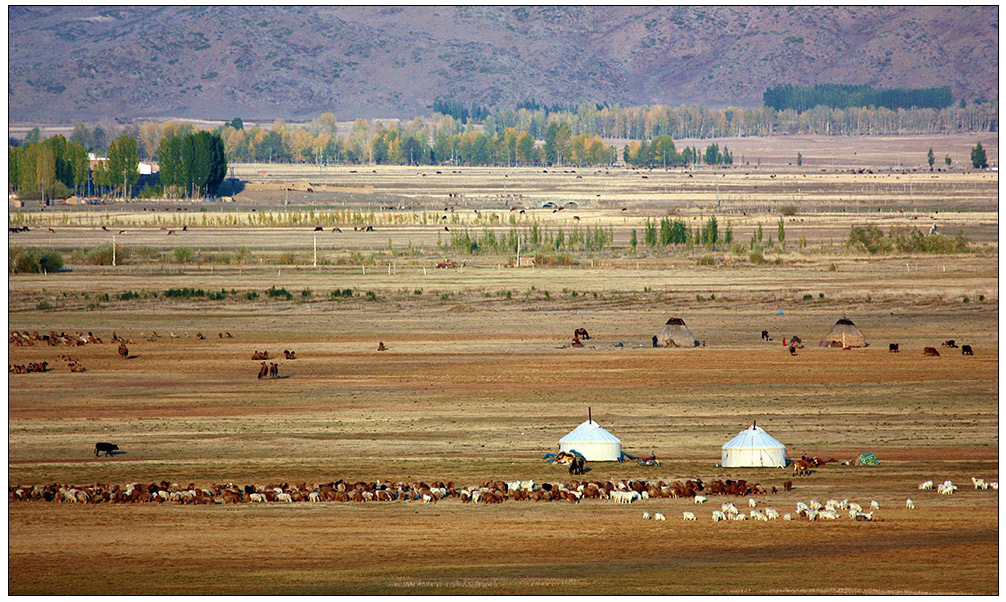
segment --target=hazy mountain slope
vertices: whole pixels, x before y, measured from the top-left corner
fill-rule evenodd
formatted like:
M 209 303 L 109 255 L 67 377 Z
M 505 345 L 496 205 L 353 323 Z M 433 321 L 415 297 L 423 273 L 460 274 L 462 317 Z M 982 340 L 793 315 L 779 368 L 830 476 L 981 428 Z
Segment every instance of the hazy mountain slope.
M 65 122 L 103 117 L 300 118 L 331 110 L 341 117 L 408 117 L 429 114 L 434 97 L 445 97 L 492 106 L 507 106 L 530 97 L 547 102 L 609 101 L 636 105 L 649 103 L 760 106 L 763 89 L 778 84 L 850 83 L 889 87 L 951 86 L 956 98 L 998 98 L 998 7 L 441 7 L 66 7 L 9 7 L 9 118 L 16 121 Z

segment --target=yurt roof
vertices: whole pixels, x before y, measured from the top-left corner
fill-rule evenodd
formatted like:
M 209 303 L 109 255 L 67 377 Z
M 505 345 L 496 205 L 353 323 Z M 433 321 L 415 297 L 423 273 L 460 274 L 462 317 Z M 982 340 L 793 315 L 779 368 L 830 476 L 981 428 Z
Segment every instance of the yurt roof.
M 564 437 L 560 439 L 560 443 L 589 442 L 605 442 L 620 443 L 619 439 L 604 429 L 595 421 L 589 420 L 581 424 L 575 429 Z
M 665 325 L 676 325 L 685 326 L 685 323 L 683 319 L 677 317 L 673 317 L 668 319 Z
M 722 446 L 724 448 L 770 449 L 785 448 L 783 444 L 771 436 L 760 427 L 754 425 L 744 430 Z
M 841 340 L 843 334 L 847 337 L 853 337 L 852 342 L 856 344 L 862 343 L 865 344 L 865 337 L 862 332 L 852 321 L 844 317 L 837 321 L 833 327 L 825 337 L 825 340 Z

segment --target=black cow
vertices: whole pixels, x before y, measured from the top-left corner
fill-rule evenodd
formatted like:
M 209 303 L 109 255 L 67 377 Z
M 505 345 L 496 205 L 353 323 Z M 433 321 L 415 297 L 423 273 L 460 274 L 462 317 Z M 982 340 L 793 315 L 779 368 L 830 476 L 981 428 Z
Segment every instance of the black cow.
M 585 462 L 584 458 L 577 456 L 571 463 L 569 469 L 569 473 L 573 475 L 580 475 L 584 474 L 584 470 Z
M 115 444 L 104 442 L 98 442 L 95 446 L 95 455 L 99 456 L 101 452 L 105 452 L 105 456 L 111 456 L 113 451 L 116 451 L 120 448 Z
M 967 355 L 972 356 L 974 355 L 972 347 L 969 345 L 962 345 L 961 347 L 962 353 L 962 355 Z
M 767 330 L 763 330 L 761 333 L 761 339 L 765 341 L 770 341 L 771 339 Z
M 889 346 L 889 352 L 892 353 L 899 353 L 899 343 L 890 343 Z

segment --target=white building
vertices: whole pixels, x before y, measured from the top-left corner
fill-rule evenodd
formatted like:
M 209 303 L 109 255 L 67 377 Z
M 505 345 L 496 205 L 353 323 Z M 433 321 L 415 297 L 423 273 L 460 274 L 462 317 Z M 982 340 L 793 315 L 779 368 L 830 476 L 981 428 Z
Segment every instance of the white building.
M 621 457 L 621 443 L 619 439 L 604 429 L 596 422 L 589 420 L 580 425 L 567 435 L 560 439 L 560 451 L 570 452 L 575 451 L 580 454 L 588 461 L 619 461 Z
M 753 425 L 747 428 L 721 447 L 721 467 L 786 467 L 786 461 L 785 446 L 759 427 Z

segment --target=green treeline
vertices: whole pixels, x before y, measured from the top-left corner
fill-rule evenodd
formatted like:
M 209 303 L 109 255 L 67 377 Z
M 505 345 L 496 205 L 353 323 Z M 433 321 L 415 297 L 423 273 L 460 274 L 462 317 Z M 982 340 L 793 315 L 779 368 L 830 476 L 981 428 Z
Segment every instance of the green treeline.
M 125 135 L 111 142 L 108 151 L 108 160 L 98 164 L 92 174 L 88 153 L 80 143 L 68 141 L 60 134 L 37 143 L 28 142 L 24 147 L 9 146 L 8 185 L 10 191 L 17 192 L 20 198 L 39 198 L 44 199 L 65 198 L 73 194 L 82 194 L 89 182 L 95 192 L 107 192 L 127 196 L 139 177 L 138 166 L 139 161 L 136 140 Z
M 565 251 L 600 251 L 612 247 L 614 239 L 612 228 L 575 226 L 570 232 L 560 228 L 554 230 L 541 227 L 536 223 L 527 228 L 522 229 L 512 228 L 498 235 L 494 230 L 483 228 L 481 235 L 469 233 L 468 229 L 452 231 L 450 241 L 446 242 L 447 247 L 462 253 L 477 255 L 491 254 L 508 255 L 515 254 L 519 249 L 521 254 L 550 253 Z
M 162 139 L 158 148 L 158 158 L 160 169 L 160 184 L 166 192 L 178 196 L 193 196 L 214 195 L 225 177 L 227 169 L 227 162 L 223 143 L 219 135 L 203 131 L 182 135 L 177 135 Z
M 666 216 L 657 222 L 647 219 L 644 228 L 643 240 L 649 247 L 678 246 L 685 246 L 689 248 L 697 246 L 703 246 L 715 250 L 717 243 L 721 242 L 725 245 L 730 245 L 733 241 L 732 229 L 728 225 L 725 231 L 721 233 L 715 216 L 709 218 L 703 226 L 694 230 L 687 226 L 683 220 L 679 219 L 672 220 Z
M 906 89 L 902 88 L 890 89 L 874 89 L 866 85 L 819 84 L 811 87 L 793 87 L 790 83 L 767 89 L 763 95 L 764 105 L 778 111 L 793 109 L 799 111 L 806 111 L 818 106 L 834 108 L 867 107 L 881 107 L 894 110 L 916 108 L 942 109 L 953 105 L 953 98 L 950 87 Z

